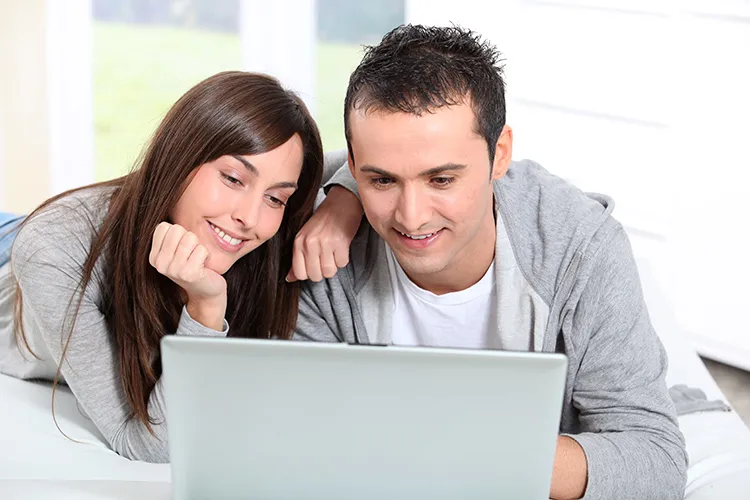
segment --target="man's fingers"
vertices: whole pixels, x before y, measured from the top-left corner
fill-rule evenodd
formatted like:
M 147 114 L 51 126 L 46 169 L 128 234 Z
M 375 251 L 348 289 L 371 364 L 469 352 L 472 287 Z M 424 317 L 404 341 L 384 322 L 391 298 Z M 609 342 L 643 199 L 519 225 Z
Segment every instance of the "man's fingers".
M 289 283 L 297 281 L 297 277 L 295 276 L 293 268 L 291 268 L 285 278 L 286 282 L 290 282 Z
M 349 263 L 349 249 L 348 245 L 344 245 L 336 248 L 333 253 L 336 266 L 339 269 L 346 267 Z
M 298 238 L 294 243 L 292 267 L 291 272 L 297 280 L 305 280 L 308 278 L 307 273 L 305 259 L 305 254 L 302 247 L 304 242 Z
M 337 264 L 335 260 L 334 252 L 332 249 L 328 249 L 321 252 L 320 260 L 320 264 L 323 277 L 328 278 L 332 278 L 336 273 L 338 269 Z
M 292 267 L 286 277 L 287 281 L 304 280 L 309 279 L 316 282 L 335 276 L 339 269 L 349 264 L 349 252 L 348 243 L 340 241 L 342 238 L 335 238 L 331 241 L 324 238 L 304 234 L 298 236 L 295 240 Z
M 307 277 L 313 281 L 321 281 L 323 278 L 323 274 L 321 268 L 321 254 L 322 256 L 320 240 L 316 238 L 306 238 L 304 246 L 304 260 Z

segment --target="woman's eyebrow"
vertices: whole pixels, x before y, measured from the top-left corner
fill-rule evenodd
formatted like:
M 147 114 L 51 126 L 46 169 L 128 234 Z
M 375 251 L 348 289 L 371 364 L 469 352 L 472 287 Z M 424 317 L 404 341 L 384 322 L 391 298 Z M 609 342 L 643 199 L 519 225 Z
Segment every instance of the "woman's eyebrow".
M 259 176 L 259 172 L 257 168 L 248 161 L 240 156 L 234 155 L 230 155 L 235 159 L 241 163 L 247 168 L 249 172 L 256 176 Z M 299 185 L 295 182 L 287 181 L 282 181 L 284 182 L 279 182 L 271 186 L 270 188 L 281 188 L 279 189 L 288 188 L 297 189 Z
M 241 163 L 246 167 L 249 172 L 256 176 L 259 176 L 259 172 L 257 168 L 248 161 L 240 156 L 236 155 L 231 155 L 232 157 Z

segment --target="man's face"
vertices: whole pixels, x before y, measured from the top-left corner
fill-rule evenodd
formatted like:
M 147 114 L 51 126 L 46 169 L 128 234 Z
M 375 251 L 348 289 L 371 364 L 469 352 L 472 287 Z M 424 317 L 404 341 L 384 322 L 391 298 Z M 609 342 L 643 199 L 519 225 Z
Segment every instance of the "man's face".
M 475 258 L 483 258 L 489 244 L 494 252 L 495 226 L 493 214 L 493 193 L 491 179 L 502 177 L 510 161 L 511 133 L 509 127 L 504 130 L 496 149 L 496 156 L 491 174 L 487 143 L 475 130 L 475 116 L 469 103 L 439 108 L 419 116 L 399 112 L 351 111 L 350 120 L 353 174 L 358 184 L 364 210 L 372 227 L 389 245 L 406 274 L 418 284 L 441 282 L 441 276 L 457 276 L 464 270 L 469 273 L 476 265 Z

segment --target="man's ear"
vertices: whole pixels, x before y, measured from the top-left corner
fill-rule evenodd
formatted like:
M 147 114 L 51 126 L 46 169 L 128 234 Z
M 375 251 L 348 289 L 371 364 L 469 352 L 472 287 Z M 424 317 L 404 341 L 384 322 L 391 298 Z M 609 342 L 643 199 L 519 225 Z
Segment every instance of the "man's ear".
M 497 180 L 503 177 L 509 168 L 512 158 L 512 153 L 513 133 L 511 127 L 507 125 L 505 125 L 495 145 L 495 155 L 493 163 L 491 179 L 493 180 Z

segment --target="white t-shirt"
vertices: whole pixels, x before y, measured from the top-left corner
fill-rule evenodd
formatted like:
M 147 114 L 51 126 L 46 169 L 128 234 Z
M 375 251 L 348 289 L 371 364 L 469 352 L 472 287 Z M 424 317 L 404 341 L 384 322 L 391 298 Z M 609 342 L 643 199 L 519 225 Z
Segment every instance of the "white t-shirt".
M 392 341 L 393 345 L 469 348 L 500 348 L 496 316 L 497 295 L 495 290 L 494 261 L 481 280 L 469 288 L 461 291 L 438 295 L 421 288 L 410 280 L 397 261 L 390 248 L 386 247 L 390 277 L 394 294 L 394 314 L 392 326 Z

